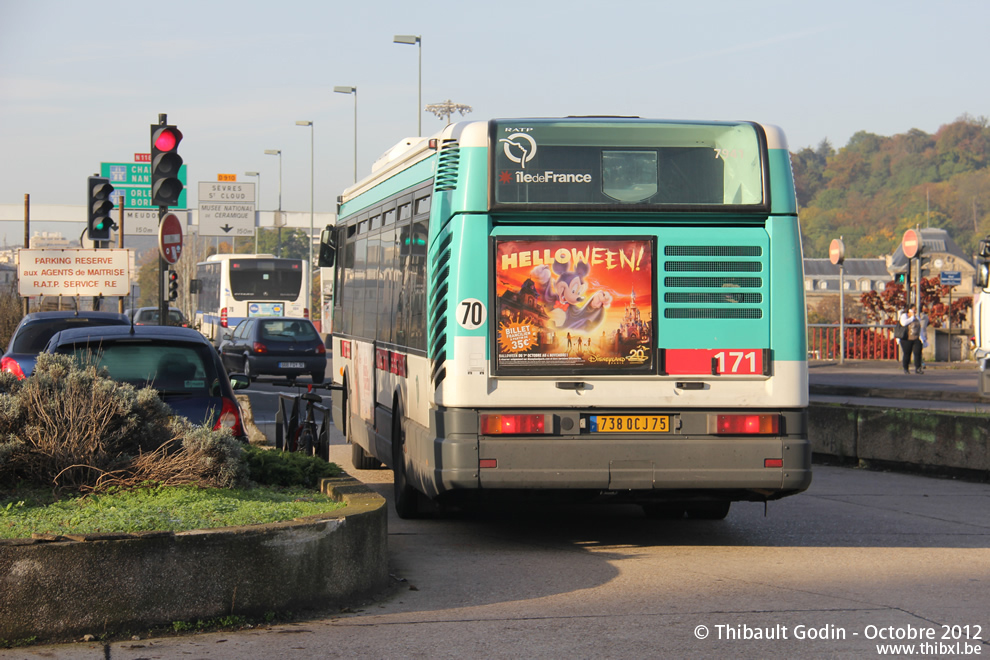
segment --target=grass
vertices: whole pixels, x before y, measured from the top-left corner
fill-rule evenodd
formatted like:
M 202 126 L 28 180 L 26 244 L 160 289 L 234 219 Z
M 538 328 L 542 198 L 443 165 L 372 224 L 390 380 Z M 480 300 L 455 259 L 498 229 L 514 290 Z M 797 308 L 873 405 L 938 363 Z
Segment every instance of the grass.
M 37 489 L 22 489 L 0 494 L 0 538 L 29 538 L 34 533 L 45 533 L 58 535 L 156 531 L 185 531 L 197 529 L 269 523 L 330 512 L 343 506 L 311 488 L 264 486 L 246 489 L 199 488 L 194 486 L 155 487 L 57 499 L 49 491 Z

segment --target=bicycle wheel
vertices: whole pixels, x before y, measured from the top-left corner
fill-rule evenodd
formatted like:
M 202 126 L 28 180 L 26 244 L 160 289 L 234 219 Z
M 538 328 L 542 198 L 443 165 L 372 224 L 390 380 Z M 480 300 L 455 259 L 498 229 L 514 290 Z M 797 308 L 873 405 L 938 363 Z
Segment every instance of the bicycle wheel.
M 314 455 L 314 450 L 316 435 L 310 424 L 304 422 L 300 427 L 296 435 L 295 450 L 309 456 Z

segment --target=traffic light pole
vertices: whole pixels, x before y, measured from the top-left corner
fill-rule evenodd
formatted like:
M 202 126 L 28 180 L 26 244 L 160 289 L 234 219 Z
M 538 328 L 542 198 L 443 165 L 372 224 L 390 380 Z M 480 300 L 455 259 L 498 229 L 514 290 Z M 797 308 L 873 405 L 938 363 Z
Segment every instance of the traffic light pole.
M 165 281 L 165 273 L 167 272 L 168 264 L 159 250 L 159 275 L 158 279 L 159 287 L 159 325 L 167 325 L 168 313 L 167 287 Z M 168 206 L 159 206 L 159 216 L 158 220 L 160 226 L 164 217 L 168 212 Z M 167 113 L 159 113 L 159 126 L 167 126 Z
M 159 251 L 159 325 L 167 325 L 169 303 L 167 299 L 167 286 L 165 282 L 168 265 L 164 257 Z M 168 207 L 159 207 L 159 224 L 161 224 L 163 218 L 168 212 Z

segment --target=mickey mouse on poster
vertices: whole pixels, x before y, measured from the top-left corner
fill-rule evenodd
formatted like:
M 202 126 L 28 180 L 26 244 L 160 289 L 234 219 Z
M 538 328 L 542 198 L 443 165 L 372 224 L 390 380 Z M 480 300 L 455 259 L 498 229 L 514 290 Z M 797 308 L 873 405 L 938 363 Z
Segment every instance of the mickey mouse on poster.
M 550 317 L 556 328 L 586 332 L 594 330 L 604 319 L 606 310 L 611 304 L 613 300 L 612 294 L 604 290 L 595 291 L 589 298 L 585 297 L 588 287 L 586 277 L 590 271 L 590 265 L 580 260 L 571 271 L 568 263 L 554 260 L 552 269 L 546 265 L 539 265 L 531 271 L 543 301 L 551 310 Z

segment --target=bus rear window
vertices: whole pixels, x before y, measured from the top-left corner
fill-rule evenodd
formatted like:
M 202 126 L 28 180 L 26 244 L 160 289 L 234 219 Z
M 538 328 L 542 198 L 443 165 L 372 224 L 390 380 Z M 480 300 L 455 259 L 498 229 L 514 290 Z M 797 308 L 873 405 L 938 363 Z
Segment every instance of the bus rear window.
M 302 283 L 303 273 L 299 260 L 231 260 L 229 275 L 232 297 L 237 301 L 260 300 L 295 300 L 299 295 Z
M 733 206 L 740 210 L 766 210 L 765 138 L 758 126 L 748 123 L 713 122 L 704 123 L 621 120 L 568 119 L 564 120 L 533 120 L 493 121 L 490 140 L 494 164 L 492 181 L 494 206 L 507 208 L 558 207 L 621 207 L 630 210 L 654 210 Z

